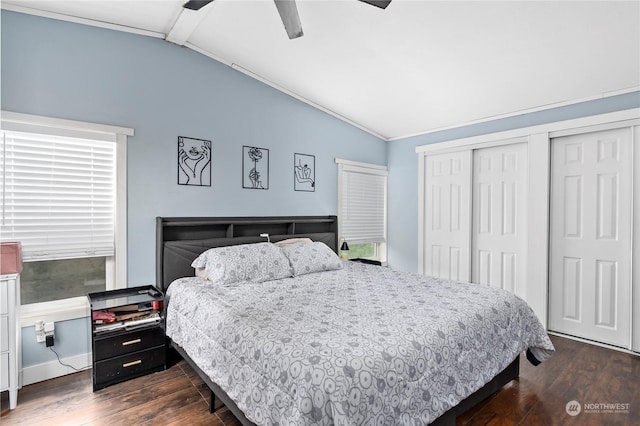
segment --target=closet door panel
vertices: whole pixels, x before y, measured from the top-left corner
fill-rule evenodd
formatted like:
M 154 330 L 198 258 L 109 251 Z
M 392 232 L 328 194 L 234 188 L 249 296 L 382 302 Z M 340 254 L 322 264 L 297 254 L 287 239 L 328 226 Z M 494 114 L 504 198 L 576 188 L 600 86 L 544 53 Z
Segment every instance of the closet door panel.
M 469 151 L 427 156 L 425 161 L 424 250 L 423 262 L 425 275 L 429 275 L 441 278 L 468 281 L 470 277 L 469 271 L 470 225 L 470 203 L 471 155 Z
M 474 150 L 473 157 L 473 204 L 472 281 L 478 283 L 502 288 L 523 296 L 525 291 L 526 270 L 527 184 L 527 143 L 516 143 Z
M 632 226 L 632 156 L 631 133 L 628 128 L 596 132 L 552 139 L 550 241 L 550 260 L 549 329 L 627 348 L 630 344 L 631 250 Z

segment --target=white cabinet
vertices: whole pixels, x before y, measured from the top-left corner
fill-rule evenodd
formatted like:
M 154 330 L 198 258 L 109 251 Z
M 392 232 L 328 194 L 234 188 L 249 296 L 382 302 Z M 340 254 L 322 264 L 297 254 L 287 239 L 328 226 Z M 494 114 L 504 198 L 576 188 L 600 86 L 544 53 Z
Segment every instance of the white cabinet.
M 12 409 L 17 405 L 17 393 L 20 386 L 18 382 L 21 359 L 20 347 L 21 345 L 19 319 L 18 313 L 20 304 L 19 274 L 0 275 L 0 391 L 9 391 L 9 408 Z

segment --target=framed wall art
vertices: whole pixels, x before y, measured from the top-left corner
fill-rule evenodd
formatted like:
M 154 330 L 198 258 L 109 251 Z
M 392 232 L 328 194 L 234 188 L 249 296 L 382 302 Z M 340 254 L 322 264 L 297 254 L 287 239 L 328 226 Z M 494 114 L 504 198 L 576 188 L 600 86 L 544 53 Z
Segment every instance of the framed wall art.
M 242 187 L 249 189 L 262 189 L 267 190 L 269 187 L 269 149 L 250 146 L 243 146 L 242 167 Z
M 313 155 L 296 153 L 294 155 L 294 190 L 298 191 L 315 192 L 315 156 Z
M 211 186 L 211 141 L 201 139 L 179 136 L 178 139 L 177 162 L 178 166 L 178 185 L 205 186 Z

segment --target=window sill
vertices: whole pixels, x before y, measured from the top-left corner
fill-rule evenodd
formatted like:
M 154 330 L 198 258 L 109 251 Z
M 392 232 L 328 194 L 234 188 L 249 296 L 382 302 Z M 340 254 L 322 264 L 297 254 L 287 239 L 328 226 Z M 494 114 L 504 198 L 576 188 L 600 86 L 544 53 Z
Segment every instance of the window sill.
M 25 327 L 34 326 L 36 321 L 54 322 L 63 321 L 81 318 L 85 318 L 89 316 L 89 304 L 86 297 L 78 297 L 61 300 L 23 305 L 20 308 L 20 317 L 21 327 Z

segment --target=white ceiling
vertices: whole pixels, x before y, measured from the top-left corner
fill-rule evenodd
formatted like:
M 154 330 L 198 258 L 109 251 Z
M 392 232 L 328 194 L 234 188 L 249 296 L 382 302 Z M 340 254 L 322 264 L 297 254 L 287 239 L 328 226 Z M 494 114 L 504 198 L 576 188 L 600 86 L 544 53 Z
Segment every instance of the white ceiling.
M 84 22 L 95 25 L 116 24 L 116 28 L 166 38 L 217 59 L 346 120 L 385 139 L 394 139 L 555 104 L 604 96 L 640 88 L 640 1 L 453 1 L 393 0 L 385 11 L 355 0 L 296 0 L 304 36 L 293 40 L 288 39 L 274 3 L 269 0 L 216 0 L 195 13 L 180 7 L 186 0 L 135 1 L 131 0 L 2 0 L 2 8 Z

